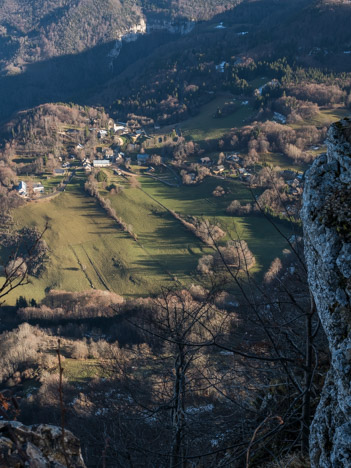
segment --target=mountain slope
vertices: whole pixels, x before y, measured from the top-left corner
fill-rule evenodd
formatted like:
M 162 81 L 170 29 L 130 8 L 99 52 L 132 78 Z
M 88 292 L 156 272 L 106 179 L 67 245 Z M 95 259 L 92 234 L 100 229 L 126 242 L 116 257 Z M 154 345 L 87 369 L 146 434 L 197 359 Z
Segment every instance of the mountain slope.
M 193 0 L 189 1 L 179 0 L 83 0 L 0 0 L 0 66 L 6 73 L 17 73 L 23 71 L 23 65 L 62 55 L 81 52 L 97 45 L 118 39 L 129 33 L 145 32 L 149 20 L 172 20 L 176 19 L 187 20 L 200 20 L 207 19 L 234 6 L 241 1 L 215 0 Z

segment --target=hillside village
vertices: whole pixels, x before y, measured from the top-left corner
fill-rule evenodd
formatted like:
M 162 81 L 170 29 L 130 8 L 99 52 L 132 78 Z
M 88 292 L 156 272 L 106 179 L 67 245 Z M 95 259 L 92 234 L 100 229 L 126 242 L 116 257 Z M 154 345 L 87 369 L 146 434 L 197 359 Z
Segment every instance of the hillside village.
M 171 186 L 190 185 L 205 183 L 206 177 L 217 178 L 220 188 L 220 181 L 235 179 L 252 188 L 257 187 L 258 175 L 263 166 L 247 164 L 244 157 L 238 152 L 221 152 L 207 156 L 202 154 L 198 156 L 193 152 L 180 161 L 173 159 L 171 155 L 163 155 L 165 144 L 175 147 L 185 140 L 181 131 L 177 126 L 164 134 L 159 127 L 144 129 L 140 127 L 130 126 L 124 122 L 116 122 L 108 117 L 104 128 L 98 127 L 98 119 L 86 119 L 85 127 L 63 128 L 61 123 L 57 133 L 62 136 L 62 145 L 59 155 L 53 159 L 52 172 L 43 167 L 43 173 L 37 171 L 34 178 L 29 175 L 19 181 L 15 189 L 20 197 L 28 201 L 33 200 L 48 199 L 63 191 L 74 175 L 83 171 L 87 177 L 92 173 L 96 174 L 102 170 L 108 170 L 115 175 L 125 178 L 135 175 L 142 174 Z M 288 215 L 297 215 L 303 187 L 303 172 L 289 170 L 281 170 L 280 175 L 285 185 L 285 193 L 289 195 Z M 283 210 L 278 215 L 284 217 L 288 214 Z M 217 196 L 221 196 L 225 191 L 217 190 Z M 90 147 L 93 139 L 94 146 Z

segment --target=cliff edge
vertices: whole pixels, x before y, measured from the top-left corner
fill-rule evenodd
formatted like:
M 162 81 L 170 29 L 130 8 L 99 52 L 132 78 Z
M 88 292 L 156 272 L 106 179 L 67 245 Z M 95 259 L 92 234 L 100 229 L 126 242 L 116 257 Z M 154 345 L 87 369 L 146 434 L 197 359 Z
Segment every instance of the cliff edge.
M 327 154 L 319 157 L 307 173 L 301 216 L 303 222 L 305 245 L 305 253 L 308 270 L 310 287 L 316 302 L 319 315 L 328 339 L 331 357 L 331 366 L 326 378 L 320 401 L 312 425 L 310 435 L 310 446 L 311 466 L 317 468 L 351 467 L 351 143 L 351 120 L 345 119 L 332 125 L 328 132 L 327 145 Z

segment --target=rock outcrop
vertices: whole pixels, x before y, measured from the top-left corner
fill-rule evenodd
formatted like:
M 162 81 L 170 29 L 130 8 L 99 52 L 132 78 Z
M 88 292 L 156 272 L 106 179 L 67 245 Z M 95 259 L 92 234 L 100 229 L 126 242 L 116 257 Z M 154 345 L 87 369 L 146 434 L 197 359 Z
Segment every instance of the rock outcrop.
M 65 450 L 62 449 L 61 429 L 55 426 L 48 425 L 44 424 L 40 425 L 26 426 L 18 422 L 12 421 L 0 421 L 0 467 L 13 467 L 20 468 L 24 467 L 39 468 L 64 468 L 68 466 L 70 468 L 86 468 L 81 454 L 80 443 L 78 439 L 69 431 L 65 431 Z
M 306 174 L 306 179 L 303 208 L 301 214 L 304 228 L 305 252 L 309 275 L 309 284 L 315 299 L 320 318 L 328 339 L 331 356 L 331 367 L 326 378 L 319 405 L 311 428 L 310 439 L 311 466 L 315 468 L 351 468 L 351 146 L 350 141 L 351 123 L 347 118 L 331 126 L 327 141 L 327 154 L 319 157 Z

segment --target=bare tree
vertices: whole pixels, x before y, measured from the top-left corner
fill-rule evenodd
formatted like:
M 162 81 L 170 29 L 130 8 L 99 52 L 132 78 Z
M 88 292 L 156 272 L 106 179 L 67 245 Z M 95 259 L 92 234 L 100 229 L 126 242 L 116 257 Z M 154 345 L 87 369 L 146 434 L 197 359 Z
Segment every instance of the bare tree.
M 30 282 L 28 276 L 31 270 L 32 265 L 36 264 L 38 254 L 37 249 L 40 245 L 45 232 L 48 228 L 47 224 L 41 232 L 37 232 L 35 236 L 29 244 L 24 246 L 24 251 L 20 252 L 18 246 L 9 256 L 6 265 L 2 267 L 3 273 L 3 279 L 0 285 L 0 305 L 5 302 L 4 298 L 12 291 Z

